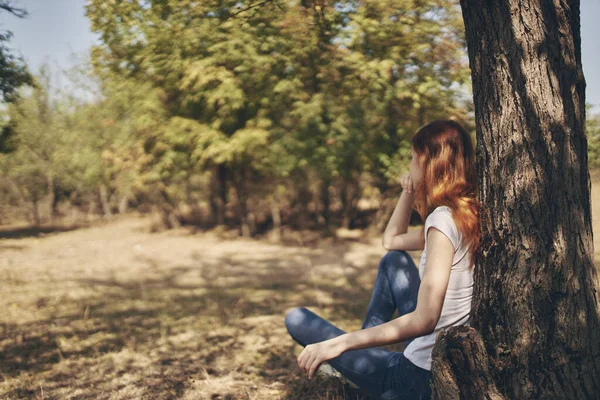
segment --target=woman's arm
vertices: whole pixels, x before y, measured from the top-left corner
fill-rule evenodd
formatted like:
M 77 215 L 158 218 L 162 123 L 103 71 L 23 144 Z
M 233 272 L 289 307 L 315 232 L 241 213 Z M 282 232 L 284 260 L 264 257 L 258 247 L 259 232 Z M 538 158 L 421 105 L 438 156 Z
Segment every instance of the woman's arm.
M 307 345 L 298 357 L 297 362 L 300 369 L 308 373 L 310 378 L 314 376 L 321 363 L 339 356 L 346 351 L 356 349 L 380 346 L 406 340 L 413 337 L 421 336 L 428 333 L 425 329 L 420 321 L 417 313 L 413 312 L 402 316 L 394 320 L 378 326 L 358 331 L 347 333 L 331 339 L 320 342 Z
M 351 332 L 342 335 L 331 339 L 331 345 L 340 347 L 342 353 L 351 350 L 375 347 L 401 342 L 431 333 L 433 329 L 429 318 L 424 318 L 414 311 L 386 323 L 369 328 Z
M 375 347 L 404 341 L 421 336 L 432 333 L 439 320 L 447 289 L 455 250 L 454 246 L 448 237 L 435 227 L 429 227 L 428 232 L 428 245 L 432 250 L 428 252 L 422 280 L 419 289 L 416 309 L 412 312 L 380 325 L 362 330 L 350 332 L 332 339 L 332 343 L 341 348 L 344 352 L 349 350 Z
M 419 289 L 416 309 L 412 312 L 380 325 L 362 330 L 350 332 L 325 341 L 307 345 L 298 357 L 298 364 L 301 369 L 309 373 L 309 379 L 315 374 L 317 369 L 322 362 L 337 357 L 346 351 L 381 346 L 407 340 L 428 334 L 433 332 L 439 320 L 445 297 L 449 280 L 454 252 L 454 246 L 448 237 L 434 226 L 428 228 L 427 240 L 433 251 L 428 254 L 422 280 Z
M 383 234 L 382 243 L 385 249 L 391 247 L 390 243 L 393 237 L 407 232 L 412 209 L 412 205 L 415 197 L 414 192 L 410 194 L 407 190 L 403 190 L 390 219 Z
M 420 228 L 406 233 L 393 236 L 389 238 L 383 242 L 383 247 L 387 250 L 423 250 L 425 244 L 423 235 Z

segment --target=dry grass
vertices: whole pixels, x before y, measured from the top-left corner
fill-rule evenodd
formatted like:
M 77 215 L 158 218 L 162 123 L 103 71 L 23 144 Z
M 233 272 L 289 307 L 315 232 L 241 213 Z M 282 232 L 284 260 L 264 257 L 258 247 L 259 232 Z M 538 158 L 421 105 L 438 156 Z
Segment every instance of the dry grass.
M 4 229 L 0 243 L 1 320 L 0 331 L 0 398 L 119 399 L 142 398 L 233 399 L 368 398 L 333 379 L 307 380 L 297 367 L 295 359 L 301 348 L 292 341 L 284 326 L 284 315 L 291 306 L 308 306 L 346 330 L 359 329 L 369 301 L 378 261 L 385 252 L 376 240 L 305 240 L 306 246 L 240 239 L 222 240 L 210 234 L 192 234 L 184 229 L 159 233 L 149 233 L 150 220 L 131 216 L 106 224 L 34 237 L 14 229 Z
M 211 234 L 193 234 L 184 229 L 149 234 L 150 220 L 131 216 L 110 223 L 34 236 L 31 231 L 15 228 L 0 230 L 0 323 L 0 397 L 7 399 L 36 398 L 43 399 L 169 399 L 367 399 L 366 395 L 332 379 L 308 379 L 298 369 L 295 360 L 301 349 L 288 335 L 284 325 L 285 311 L 296 306 L 307 306 L 345 330 L 359 329 L 369 301 L 379 259 L 385 252 L 378 239 L 312 240 L 304 238 L 304 246 L 292 242 L 279 244 L 237 238 L 224 240 Z M 593 212 L 594 227 L 600 226 L 600 218 Z M 599 202 L 600 196 L 593 187 L 592 198 Z M 596 235 L 594 248 L 599 249 L 600 235 Z M 401 351 L 402 345 L 389 347 Z

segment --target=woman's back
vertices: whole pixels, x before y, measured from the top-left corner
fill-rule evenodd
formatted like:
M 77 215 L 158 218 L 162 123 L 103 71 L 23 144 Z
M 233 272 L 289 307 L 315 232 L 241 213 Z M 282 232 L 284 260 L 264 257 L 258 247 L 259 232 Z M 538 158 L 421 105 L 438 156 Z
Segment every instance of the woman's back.
M 448 206 L 439 206 L 428 216 L 425 222 L 425 239 L 428 228 L 433 226 L 446 235 L 455 247 L 455 251 L 447 291 L 439 320 L 434 330 L 431 334 L 419 337 L 410 342 L 404 352 L 405 357 L 417 366 L 431 371 L 431 354 L 437 334 L 442 328 L 459 325 L 470 325 L 470 318 L 471 302 L 473 291 L 473 273 L 469 266 L 470 256 L 467 247 L 462 245 L 462 236 L 452 218 L 452 212 Z M 423 277 L 427 253 L 427 240 L 425 244 L 419 266 L 419 276 Z
M 293 338 L 305 348 L 299 357 L 299 367 L 312 372 L 321 360 L 329 360 L 334 368 L 357 385 L 382 398 L 429 398 L 431 394 L 431 355 L 437 335 L 441 329 L 459 325 L 470 325 L 473 276 L 471 261 L 480 241 L 479 220 L 479 204 L 476 197 L 477 185 L 473 146 L 468 132 L 457 122 L 450 120 L 436 120 L 419 129 L 411 141 L 411 162 L 408 173 L 400 177 L 403 191 L 384 232 L 383 245 L 388 251 L 379 264 L 373 292 L 362 330 L 345 332 L 305 308 L 296 308 L 286 315 L 286 325 Z M 412 208 L 426 221 L 422 239 L 407 233 Z M 403 352 L 391 352 L 377 346 L 411 340 Z M 406 251 L 407 245 L 413 248 L 424 246 L 419 268 Z M 406 247 L 396 250 L 393 243 Z M 431 205 L 440 205 L 430 213 Z M 392 321 L 396 309 L 399 317 Z M 428 234 L 429 227 L 437 228 Z

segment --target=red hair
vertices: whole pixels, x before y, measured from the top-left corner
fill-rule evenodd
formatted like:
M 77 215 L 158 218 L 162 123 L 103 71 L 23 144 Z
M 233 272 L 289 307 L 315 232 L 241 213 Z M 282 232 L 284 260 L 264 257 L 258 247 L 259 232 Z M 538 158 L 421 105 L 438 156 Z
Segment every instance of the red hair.
M 469 268 L 473 268 L 474 256 L 480 240 L 479 213 L 479 203 L 477 199 L 477 177 L 473 146 L 471 138 L 464 128 L 457 122 L 450 120 L 436 120 L 420 128 L 414 136 L 411 142 L 422 171 L 422 182 L 415 190 L 415 208 L 423 220 L 438 206 L 447 206 L 451 209 L 454 222 L 462 235 L 462 245 L 469 245 L 470 261 Z M 421 233 L 424 235 L 424 226 Z

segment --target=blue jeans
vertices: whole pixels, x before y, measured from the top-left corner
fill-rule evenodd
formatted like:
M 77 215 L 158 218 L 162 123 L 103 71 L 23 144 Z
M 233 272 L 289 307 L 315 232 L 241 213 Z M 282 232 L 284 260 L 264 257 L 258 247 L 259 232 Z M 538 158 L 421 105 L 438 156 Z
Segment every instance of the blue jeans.
M 379 347 L 351 350 L 327 362 L 342 375 L 373 396 L 384 399 L 429 399 L 431 395 L 430 381 L 431 371 L 416 366 L 406 358 L 402 352 L 392 352 Z M 413 311 L 416 307 L 420 279 L 418 270 L 411 257 L 406 251 L 390 250 L 380 261 L 373 293 L 362 328 L 366 329 L 390 321 L 397 308 L 400 316 Z M 304 307 L 297 307 L 286 314 L 285 323 L 290 336 L 302 346 L 327 340 L 347 333 Z M 406 345 L 413 340 L 405 341 Z

